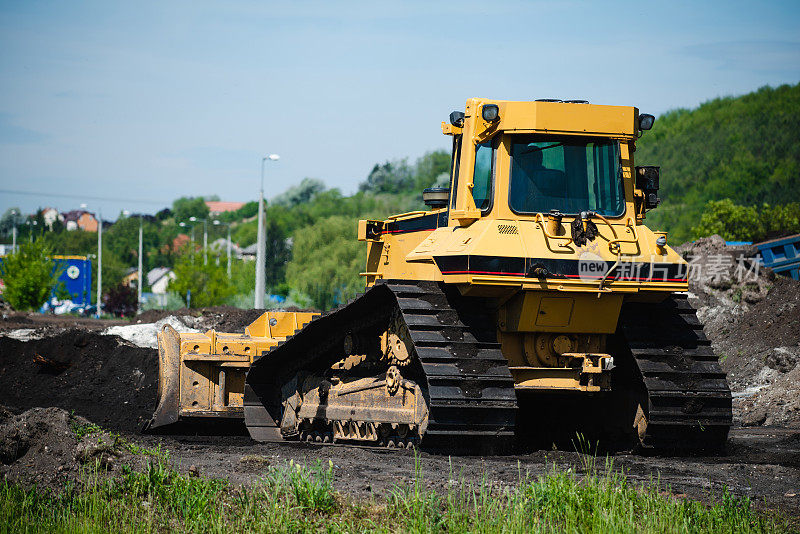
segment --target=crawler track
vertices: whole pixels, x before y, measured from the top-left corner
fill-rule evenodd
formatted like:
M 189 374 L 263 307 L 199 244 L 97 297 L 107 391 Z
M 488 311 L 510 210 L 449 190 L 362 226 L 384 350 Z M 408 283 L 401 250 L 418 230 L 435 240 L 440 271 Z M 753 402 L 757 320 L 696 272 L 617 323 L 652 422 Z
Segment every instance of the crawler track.
M 620 328 L 637 368 L 639 383 L 644 385 L 647 391 L 640 391 L 645 408 L 646 426 L 639 434 L 641 445 L 646 449 L 685 451 L 716 450 L 724 447 L 732 421 L 732 400 L 725 373 L 721 368 L 694 310 L 685 296 L 674 296 L 659 304 L 625 303 L 620 319 Z
M 477 301 L 462 299 L 456 294 L 446 292 L 435 282 L 386 281 L 375 285 L 345 306 L 311 322 L 303 329 L 254 363 L 248 374 L 245 395 L 245 421 L 252 438 L 261 441 L 273 441 L 281 437 L 276 424 L 281 421 L 286 385 L 300 371 L 323 371 L 343 357 L 342 347 L 346 334 L 377 335 L 384 330 L 393 314 L 399 314 L 409 332 L 415 355 L 424 376 L 418 381 L 425 392 L 429 410 L 427 431 L 421 437 L 424 445 L 457 447 L 466 443 L 473 445 L 505 445 L 504 440 L 513 437 L 517 404 L 513 381 L 499 345 L 494 339 L 494 323 Z

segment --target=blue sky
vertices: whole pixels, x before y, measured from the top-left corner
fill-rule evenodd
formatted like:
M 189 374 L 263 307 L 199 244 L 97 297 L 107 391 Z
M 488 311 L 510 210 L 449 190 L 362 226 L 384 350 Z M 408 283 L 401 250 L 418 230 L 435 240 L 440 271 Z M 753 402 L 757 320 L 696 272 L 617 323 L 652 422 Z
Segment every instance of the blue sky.
M 177 197 L 216 194 L 224 200 L 252 200 L 257 196 L 261 156 L 280 153 L 279 162 L 267 164 L 267 197 L 277 194 L 306 177 L 315 177 L 349 194 L 377 162 L 406 157 L 413 160 L 429 150 L 449 147 L 438 124 L 472 96 L 517 100 L 551 97 L 588 99 L 594 103 L 628 105 L 656 114 L 678 107 L 691 107 L 717 96 L 744 94 L 761 86 L 800 82 L 800 2 L 594 2 L 588 1 L 494 2 L 44 2 L 0 1 L 0 212 L 17 205 L 27 212 L 48 204 L 67 211 L 83 202 L 113 219 L 122 209 L 153 213 Z M 39 195 L 20 195 L 9 191 L 33 191 Z

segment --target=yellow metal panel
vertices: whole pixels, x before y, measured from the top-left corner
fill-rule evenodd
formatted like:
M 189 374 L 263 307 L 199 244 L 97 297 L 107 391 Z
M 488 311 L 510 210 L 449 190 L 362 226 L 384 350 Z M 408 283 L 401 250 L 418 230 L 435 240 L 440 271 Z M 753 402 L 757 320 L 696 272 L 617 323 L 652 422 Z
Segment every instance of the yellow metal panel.
M 616 329 L 617 320 L 623 299 L 623 294 L 607 293 L 598 298 L 596 293 L 569 293 L 555 297 L 545 291 L 522 291 L 502 305 L 499 310 L 499 329 L 505 332 L 553 332 L 586 333 L 613 333 Z
M 567 327 L 570 325 L 574 303 L 574 298 L 568 297 L 542 297 L 539 303 L 539 306 L 535 320 L 535 325 L 539 327 Z

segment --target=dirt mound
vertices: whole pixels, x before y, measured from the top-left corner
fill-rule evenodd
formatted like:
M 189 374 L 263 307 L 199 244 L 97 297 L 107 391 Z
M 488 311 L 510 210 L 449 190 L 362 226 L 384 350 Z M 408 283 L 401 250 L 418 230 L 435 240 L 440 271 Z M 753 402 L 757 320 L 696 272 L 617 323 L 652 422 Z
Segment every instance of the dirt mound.
M 35 486 L 41 489 L 47 488 L 56 491 L 62 489 L 66 481 L 79 479 L 81 466 L 86 465 L 92 469 L 96 467 L 104 471 L 112 471 L 120 463 L 135 464 L 141 460 L 135 457 L 116 439 L 107 433 L 100 431 L 84 418 L 72 416 L 65 410 L 57 408 L 34 408 L 16 416 L 0 407 L 0 475 L 6 480 L 18 483 L 26 487 Z
M 17 412 L 36 407 L 59 407 L 85 417 L 107 430 L 137 431 L 155 408 L 157 375 L 157 353 L 155 349 L 139 348 L 115 336 L 108 336 L 86 330 L 69 330 L 38 340 L 22 341 L 0 336 L 0 403 Z
M 690 297 L 694 304 L 726 372 L 734 395 L 734 415 L 738 422 L 747 425 L 769 425 L 800 424 L 800 319 L 800 283 L 785 277 L 777 276 L 769 269 L 757 265 L 752 258 L 757 252 L 754 247 L 728 247 L 718 235 L 682 245 L 677 250 L 689 261 Z

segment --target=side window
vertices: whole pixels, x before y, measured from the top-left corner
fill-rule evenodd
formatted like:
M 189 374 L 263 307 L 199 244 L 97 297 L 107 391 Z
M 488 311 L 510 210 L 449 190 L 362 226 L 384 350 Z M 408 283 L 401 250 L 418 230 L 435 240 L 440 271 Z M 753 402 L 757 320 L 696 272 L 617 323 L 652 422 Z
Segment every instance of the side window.
M 451 208 L 454 209 L 456 205 L 457 190 L 461 148 L 461 143 L 462 139 L 461 134 L 453 137 L 453 147 L 451 163 Z
M 490 141 L 476 146 L 472 194 L 476 207 L 482 210 L 486 210 L 490 207 L 492 198 L 492 185 L 494 152 L 492 142 Z

